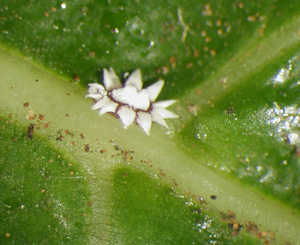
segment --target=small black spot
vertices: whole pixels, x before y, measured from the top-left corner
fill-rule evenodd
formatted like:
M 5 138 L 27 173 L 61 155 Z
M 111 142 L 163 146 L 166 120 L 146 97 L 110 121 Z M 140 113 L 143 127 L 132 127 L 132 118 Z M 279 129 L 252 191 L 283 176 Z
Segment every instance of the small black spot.
M 212 195 L 209 197 L 213 200 L 216 200 L 217 198 L 217 196 L 216 195 Z
M 27 137 L 28 139 L 32 139 L 33 137 L 34 128 L 34 124 L 32 124 L 28 127 L 27 132 Z
M 85 152 L 89 152 L 90 151 L 90 147 L 89 144 L 85 144 L 84 147 L 85 145 L 84 150 Z
M 234 107 L 230 107 L 226 110 L 226 114 L 235 114 L 235 108 Z

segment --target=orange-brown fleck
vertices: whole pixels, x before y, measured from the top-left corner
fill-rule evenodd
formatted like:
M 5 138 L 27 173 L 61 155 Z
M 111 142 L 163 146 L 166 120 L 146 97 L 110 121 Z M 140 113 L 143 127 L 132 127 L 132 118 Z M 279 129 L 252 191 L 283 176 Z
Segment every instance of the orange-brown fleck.
M 79 75 L 75 75 L 73 78 L 73 80 L 77 81 L 75 82 L 80 82 L 80 78 Z
M 247 19 L 249 22 L 254 22 L 256 20 L 256 16 L 252 15 L 254 16 L 248 16 Z
M 211 41 L 211 37 L 207 37 L 209 36 L 205 37 L 205 42 L 207 43 Z
M 216 55 L 216 51 L 212 49 L 211 51 L 210 49 L 210 53 L 213 57 L 214 56 Z
M 189 63 L 186 65 L 187 69 L 191 69 L 189 68 L 193 67 L 193 63 L 189 62 L 191 63 Z
M 195 58 L 199 57 L 199 50 L 195 49 L 197 50 L 194 50 L 194 54 L 193 52 L 194 57 L 197 57 Z
M 176 59 L 173 55 L 169 60 L 169 61 L 171 64 L 172 68 L 175 68 L 176 66 Z
M 219 19 L 217 20 L 216 21 L 216 26 L 221 26 L 222 25 L 222 21 Z

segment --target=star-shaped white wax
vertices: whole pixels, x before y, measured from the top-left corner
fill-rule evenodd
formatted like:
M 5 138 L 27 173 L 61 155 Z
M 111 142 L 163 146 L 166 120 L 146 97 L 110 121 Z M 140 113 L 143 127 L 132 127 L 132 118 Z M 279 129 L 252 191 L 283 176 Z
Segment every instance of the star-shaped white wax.
M 113 113 L 121 120 L 125 129 L 134 123 L 138 124 L 143 129 L 147 135 L 149 135 L 152 123 L 152 121 L 156 122 L 168 128 L 168 127 L 164 119 L 169 118 L 178 118 L 178 115 L 166 109 L 168 107 L 175 103 L 177 100 L 171 100 L 156 102 L 155 101 L 164 85 L 164 81 L 160 80 L 145 89 L 142 89 L 143 84 L 140 70 L 138 69 L 133 72 L 128 78 L 123 87 L 120 81 L 112 67 L 108 70 L 104 68 L 103 78 L 104 88 L 101 84 L 95 83 L 89 84 L 88 94 L 86 97 L 94 99 L 96 103 L 92 107 L 93 110 L 99 109 L 99 114 L 102 115 L 105 113 Z

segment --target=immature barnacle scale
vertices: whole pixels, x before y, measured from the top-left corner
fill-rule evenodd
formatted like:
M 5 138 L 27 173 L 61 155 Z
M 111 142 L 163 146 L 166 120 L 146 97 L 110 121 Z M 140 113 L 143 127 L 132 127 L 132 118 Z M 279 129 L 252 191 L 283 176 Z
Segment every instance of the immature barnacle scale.
M 143 84 L 141 76 L 141 71 L 138 69 L 133 72 L 128 78 L 123 86 L 120 81 L 113 68 L 108 69 L 110 70 L 104 69 L 103 79 L 104 87 L 100 84 L 96 83 L 89 84 L 88 94 L 86 97 L 94 99 L 96 103 L 92 107 L 93 110 L 99 109 L 99 115 L 103 115 L 105 113 L 111 113 L 120 118 L 125 129 L 134 123 L 138 124 L 145 132 L 145 133 L 149 135 L 152 123 L 152 121 L 160 124 L 166 127 L 168 127 L 164 119 L 169 118 L 178 118 L 178 115 L 166 109 L 168 107 L 175 103 L 177 100 L 171 100 L 155 102 L 164 84 L 164 80 L 160 80 L 144 89 L 142 88 Z

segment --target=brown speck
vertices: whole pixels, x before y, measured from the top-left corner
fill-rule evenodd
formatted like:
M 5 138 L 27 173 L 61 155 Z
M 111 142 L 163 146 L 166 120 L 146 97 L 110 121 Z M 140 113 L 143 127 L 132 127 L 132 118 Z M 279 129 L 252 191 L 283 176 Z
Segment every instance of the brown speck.
M 24 109 L 25 108 L 29 107 L 29 102 L 25 102 L 23 105 Z
M 101 149 L 100 152 L 102 154 L 106 152 L 108 150 L 104 149 Z
M 216 51 L 212 49 L 211 51 L 210 49 L 210 53 L 213 57 L 214 56 L 216 55 Z
M 39 115 L 39 120 L 43 120 L 44 119 L 44 115 L 40 114 Z
M 38 79 L 36 79 L 36 82 L 38 82 Z
M 146 164 L 150 163 L 150 160 L 146 159 L 143 159 L 139 161 L 142 163 L 146 163 Z
M 212 195 L 209 197 L 213 200 L 216 200 L 217 198 L 217 196 L 216 195 Z
M 32 139 L 33 138 L 34 126 L 36 125 L 32 124 L 28 127 L 27 132 L 27 137 L 28 139 Z
M 127 178 L 127 173 L 123 173 L 123 178 Z
M 45 13 L 44 11 L 44 16 L 47 17 L 49 17 L 49 13 L 46 11 Z
M 89 144 L 86 144 L 84 148 L 85 153 L 86 152 L 89 152 L 90 150 Z
M 172 179 L 173 182 L 176 187 L 178 185 L 176 181 L 174 180 L 176 179 Z M 152 166 L 152 165 L 151 164 L 151 166 Z
M 50 122 L 46 123 L 42 126 L 45 128 L 45 129 L 49 127 Z
M 44 189 L 42 189 L 41 192 L 43 193 L 47 190 Z
M 70 114 L 66 113 L 66 117 L 69 117 L 69 115 Z
M 11 234 L 9 233 L 5 233 L 5 237 L 7 237 L 7 238 L 11 236 Z
M 75 173 L 72 171 L 71 170 L 70 175 L 73 175 Z
M 86 137 L 81 133 L 80 135 L 81 139 L 84 139 Z
M 71 143 L 72 146 L 75 146 L 76 144 L 73 140 Z

